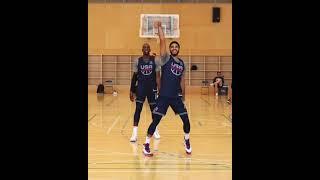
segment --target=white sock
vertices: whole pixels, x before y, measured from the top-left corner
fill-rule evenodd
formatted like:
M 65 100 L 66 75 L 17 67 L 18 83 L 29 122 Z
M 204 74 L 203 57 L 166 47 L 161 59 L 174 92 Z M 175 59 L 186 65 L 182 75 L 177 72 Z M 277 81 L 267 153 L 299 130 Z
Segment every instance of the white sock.
M 185 138 L 187 141 L 189 138 L 189 133 L 185 133 L 184 139 Z
M 136 135 L 137 135 L 138 130 L 138 126 L 134 126 L 133 129 L 133 134 Z
M 145 143 L 146 143 L 150 144 L 150 140 L 151 138 L 147 136 L 146 139 Z
M 157 126 L 155 132 L 158 132 L 159 131 L 158 128 Z

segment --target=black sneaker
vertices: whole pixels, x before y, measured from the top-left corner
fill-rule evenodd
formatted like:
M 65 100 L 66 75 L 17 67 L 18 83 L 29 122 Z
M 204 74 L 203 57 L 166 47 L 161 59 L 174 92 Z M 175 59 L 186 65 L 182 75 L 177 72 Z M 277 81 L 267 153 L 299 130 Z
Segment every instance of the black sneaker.
M 142 145 L 144 146 L 143 151 L 144 155 L 149 156 L 153 156 L 153 154 L 151 152 L 149 147 L 149 143 L 146 143 Z

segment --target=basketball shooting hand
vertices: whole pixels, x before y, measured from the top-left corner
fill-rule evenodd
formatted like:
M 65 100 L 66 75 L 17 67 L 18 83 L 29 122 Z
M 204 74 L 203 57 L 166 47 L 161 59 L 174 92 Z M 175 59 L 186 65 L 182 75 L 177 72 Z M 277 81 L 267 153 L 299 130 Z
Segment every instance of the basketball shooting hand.
M 157 30 L 158 26 L 158 21 L 155 21 L 154 24 L 154 26 Z
M 161 22 L 159 21 L 155 21 L 154 24 L 155 29 L 156 28 L 161 27 Z

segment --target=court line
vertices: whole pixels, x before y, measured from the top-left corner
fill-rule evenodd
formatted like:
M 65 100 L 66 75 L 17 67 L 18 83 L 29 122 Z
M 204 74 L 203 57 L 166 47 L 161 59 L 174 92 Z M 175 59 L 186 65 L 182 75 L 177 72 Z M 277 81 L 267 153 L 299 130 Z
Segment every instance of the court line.
M 222 116 L 226 118 L 228 122 L 232 124 L 232 120 L 225 115 L 226 114 L 221 114 Z
M 154 159 L 150 158 L 149 160 L 153 162 L 169 162 L 186 161 L 191 161 L 199 163 L 214 164 L 224 165 L 228 165 L 230 166 L 232 165 L 232 161 L 224 160 L 220 160 L 212 159 L 211 161 L 206 158 L 205 159 L 193 158 L 189 159 L 182 156 L 179 156 L 179 154 L 176 154 L 176 156 L 172 155 L 177 159 L 170 159 L 172 160 L 166 159 Z M 123 163 L 127 164 L 130 162 L 134 163 L 137 161 L 135 160 L 112 160 L 114 161 L 102 162 L 91 162 L 87 164 L 113 164 L 111 163 L 118 164 L 123 164 Z M 104 156 L 108 155 L 112 155 L 113 153 L 111 154 L 103 154 Z M 129 152 L 128 155 L 132 156 L 134 154 L 130 153 L 130 155 Z M 120 153 L 121 154 L 126 154 L 128 153 Z M 155 155 L 157 156 L 162 155 L 158 154 L 160 155 Z M 163 154 L 162 152 L 159 153 Z M 117 153 L 116 153 L 114 154 L 119 154 Z M 213 154 L 211 155 L 216 155 L 214 154 Z M 90 155 L 92 155 L 91 153 Z M 209 155 L 208 153 L 207 155 Z M 142 161 L 141 159 L 140 161 Z
M 95 113 L 94 115 L 89 118 L 88 121 L 88 122 L 92 120 L 96 115 Z
M 110 96 L 114 98 L 110 99 L 112 100 L 108 102 L 104 105 L 106 106 L 110 106 L 112 103 L 113 105 L 113 103 L 118 97 L 119 96 L 113 97 L 115 96 Z
M 200 97 L 200 99 L 201 99 L 208 104 L 211 105 L 211 103 L 203 98 L 204 97 Z
M 114 121 L 112 125 L 111 125 L 107 131 L 107 134 L 109 134 L 112 129 L 119 120 L 121 116 L 119 114 L 116 119 Z
M 130 112 L 130 115 L 126 118 L 126 122 L 125 120 L 123 127 L 122 125 L 120 132 L 122 136 L 125 136 L 124 131 L 130 119 L 133 119 L 133 116 Z
M 132 155 L 131 151 L 130 153 L 114 152 L 108 152 L 107 150 L 99 149 L 89 148 L 88 151 L 102 152 L 99 155 L 103 152 L 105 152 L 106 153 L 102 155 L 106 155 L 121 154 L 124 155 Z M 182 157 L 179 159 L 185 160 L 189 160 L 189 158 L 192 160 L 202 161 L 205 160 L 209 160 L 207 159 L 199 159 L 196 157 Z M 175 153 L 169 153 L 161 151 L 158 151 L 159 155 L 164 154 L 173 156 L 177 156 L 181 154 Z M 206 154 L 200 153 L 202 154 L 194 154 L 197 156 L 214 156 L 218 154 Z M 224 160 L 215 160 L 215 162 L 227 162 Z M 124 162 L 127 162 L 131 160 L 129 160 L 124 160 Z M 94 155 L 96 154 L 90 153 L 90 155 Z M 158 159 L 157 159 L 157 161 L 162 161 Z M 138 147 L 140 145 L 139 143 Z M 226 161 L 229 162 L 231 161 Z M 154 160 L 156 160 L 155 158 Z M 118 161 L 119 163 L 119 160 Z

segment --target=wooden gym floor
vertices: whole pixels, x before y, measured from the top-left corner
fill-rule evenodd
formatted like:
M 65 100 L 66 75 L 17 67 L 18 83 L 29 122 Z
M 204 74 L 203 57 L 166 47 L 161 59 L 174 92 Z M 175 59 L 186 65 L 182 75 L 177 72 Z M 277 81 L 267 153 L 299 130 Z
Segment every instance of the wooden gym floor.
M 147 129 L 151 121 L 151 116 L 148 104 L 145 102 L 141 115 L 138 131 L 138 141 L 135 143 L 128 142 L 132 132 L 133 116 L 135 109 L 135 103 L 129 100 L 129 87 L 119 88 L 117 97 L 110 94 L 102 96 L 97 96 L 96 91 L 96 86 L 89 86 L 88 103 L 88 110 L 89 114 L 88 121 L 88 153 L 88 168 L 89 180 L 105 180 L 109 179 L 122 180 L 140 180 L 144 179 L 153 180 L 205 180 L 209 179 L 222 180 L 232 180 L 232 122 L 230 118 L 231 109 L 231 105 L 226 103 L 227 98 L 223 96 L 216 97 L 212 95 L 201 95 L 200 91 L 192 92 L 187 90 L 186 99 L 186 104 L 191 125 L 190 140 L 192 148 L 192 155 L 186 155 L 183 144 L 183 134 L 182 122 L 179 116 L 175 116 L 171 108 L 168 109 L 167 115 L 163 117 L 158 127 L 162 139 L 158 140 L 152 139 L 150 146 L 154 156 L 152 157 L 145 157 L 142 152 L 142 144 L 144 143 Z

